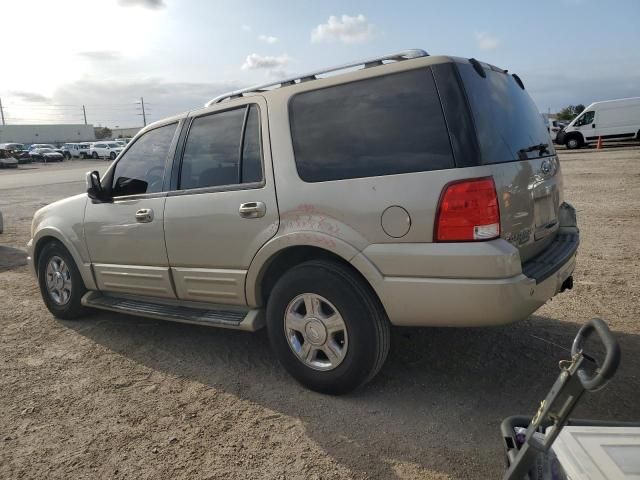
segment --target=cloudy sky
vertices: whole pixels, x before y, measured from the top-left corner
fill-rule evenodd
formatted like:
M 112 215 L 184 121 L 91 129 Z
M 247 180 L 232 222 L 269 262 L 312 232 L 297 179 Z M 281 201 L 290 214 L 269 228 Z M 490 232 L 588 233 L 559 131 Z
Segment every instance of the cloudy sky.
M 409 48 L 423 48 L 430 53 L 479 58 L 519 74 L 541 111 L 554 111 L 568 104 L 640 95 L 640 0 L 561 0 L 468 2 L 452 0 L 389 1 L 233 0 L 1 0 L 2 26 L 0 92 L 7 123 L 82 123 L 82 104 L 86 105 L 88 122 L 96 125 L 135 126 L 142 122 L 136 102 L 144 96 L 150 121 L 199 106 L 221 92 L 291 74 Z

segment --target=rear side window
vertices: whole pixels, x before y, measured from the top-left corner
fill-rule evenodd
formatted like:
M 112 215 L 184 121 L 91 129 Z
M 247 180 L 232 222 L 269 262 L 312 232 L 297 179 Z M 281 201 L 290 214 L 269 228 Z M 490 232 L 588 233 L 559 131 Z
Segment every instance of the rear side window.
M 450 143 L 432 73 L 426 69 L 419 69 L 301 93 L 293 97 L 290 103 L 290 123 L 297 171 L 303 181 L 313 182 L 387 175 L 452 168 L 454 164 Z
M 180 176 L 180 189 L 184 190 L 258 182 L 262 181 L 262 161 L 259 128 L 259 112 L 256 105 L 252 105 L 195 118 L 192 123 L 186 140 Z
M 530 148 L 545 143 L 548 150 L 542 155 L 551 155 L 555 153 L 546 124 L 543 120 L 538 109 L 525 89 L 520 87 L 512 75 L 484 67 L 486 77 L 482 77 L 476 72 L 471 64 L 459 63 L 458 67 L 467 95 L 473 116 L 481 152 L 482 164 L 488 164 L 524 160 L 541 156 L 540 150 Z

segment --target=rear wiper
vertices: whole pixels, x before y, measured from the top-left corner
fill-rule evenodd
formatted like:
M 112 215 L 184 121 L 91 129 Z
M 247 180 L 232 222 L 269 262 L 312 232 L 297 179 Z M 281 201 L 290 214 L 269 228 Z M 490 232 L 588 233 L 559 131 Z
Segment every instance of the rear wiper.
M 521 149 L 517 152 L 521 155 L 523 155 L 527 156 L 524 154 L 531 152 L 538 151 L 541 157 L 546 151 L 548 154 L 548 149 L 549 145 L 546 143 L 541 143 L 539 144 L 533 145 L 529 147 Z

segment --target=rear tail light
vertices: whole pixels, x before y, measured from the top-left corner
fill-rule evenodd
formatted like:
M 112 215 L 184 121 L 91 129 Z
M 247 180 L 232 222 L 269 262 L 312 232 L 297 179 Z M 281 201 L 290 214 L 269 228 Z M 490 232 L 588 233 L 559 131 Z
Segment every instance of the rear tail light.
M 497 195 L 494 182 L 491 177 L 459 181 L 447 185 L 441 195 L 437 213 L 434 235 L 434 241 L 439 242 L 474 241 L 489 240 L 500 236 L 500 216 Z

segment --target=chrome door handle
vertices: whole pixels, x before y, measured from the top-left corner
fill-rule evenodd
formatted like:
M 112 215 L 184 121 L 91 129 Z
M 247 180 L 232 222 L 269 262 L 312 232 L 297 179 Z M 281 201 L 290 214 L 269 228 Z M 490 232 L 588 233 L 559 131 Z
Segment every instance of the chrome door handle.
M 135 214 L 136 221 L 140 223 L 148 223 L 153 221 L 154 215 L 154 214 L 152 209 L 145 208 L 137 211 Z
M 239 208 L 239 215 L 244 218 L 258 218 L 263 217 L 266 213 L 266 205 L 262 202 L 249 202 L 245 203 L 242 203 Z

